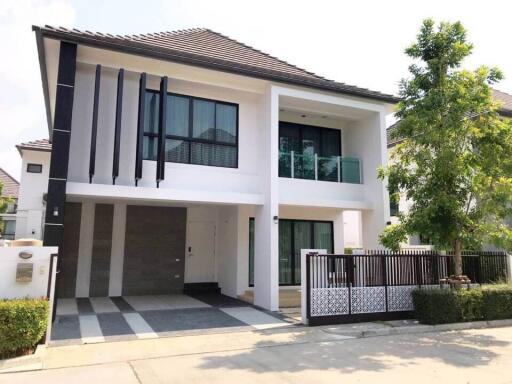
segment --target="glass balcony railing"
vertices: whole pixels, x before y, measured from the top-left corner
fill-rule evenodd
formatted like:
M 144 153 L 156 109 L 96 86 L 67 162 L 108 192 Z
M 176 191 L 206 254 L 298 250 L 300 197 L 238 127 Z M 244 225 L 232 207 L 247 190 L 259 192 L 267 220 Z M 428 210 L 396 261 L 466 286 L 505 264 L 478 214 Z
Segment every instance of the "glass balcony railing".
M 292 151 L 290 152 L 280 152 L 279 157 L 279 176 L 283 177 L 305 179 L 325 181 L 350 183 L 361 184 L 361 171 L 359 159 L 355 158 L 335 156 L 322 157 L 315 154 L 299 154 Z

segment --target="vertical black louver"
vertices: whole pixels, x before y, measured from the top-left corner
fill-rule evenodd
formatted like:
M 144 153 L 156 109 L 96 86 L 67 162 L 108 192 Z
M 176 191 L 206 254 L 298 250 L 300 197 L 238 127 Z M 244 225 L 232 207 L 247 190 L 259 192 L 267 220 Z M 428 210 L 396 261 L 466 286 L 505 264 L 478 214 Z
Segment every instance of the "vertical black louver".
M 145 113 L 146 95 L 146 73 L 142 73 L 140 77 L 139 86 L 139 99 L 138 112 L 137 135 L 136 160 L 135 169 L 135 185 L 137 186 L 138 182 L 142 177 L 143 156 L 144 134 Z
M 161 80 L 160 87 L 160 93 L 159 124 L 158 130 L 157 163 L 157 172 L 156 176 L 157 186 L 158 188 L 160 181 L 164 180 L 165 174 L 165 134 L 167 115 L 167 100 L 166 100 L 168 85 L 168 79 L 165 75 Z
M 120 69 L 118 74 L 117 95 L 116 107 L 115 128 L 114 142 L 113 159 L 112 179 L 114 185 L 119 173 L 119 168 L 120 146 L 121 130 L 122 108 L 123 91 L 124 79 L 124 69 Z
M 94 93 L 92 122 L 91 135 L 90 153 L 89 176 L 89 183 L 92 183 L 92 180 L 95 173 L 96 142 L 97 138 L 98 111 L 99 101 L 100 88 L 101 74 L 101 65 L 97 65 L 96 68 Z

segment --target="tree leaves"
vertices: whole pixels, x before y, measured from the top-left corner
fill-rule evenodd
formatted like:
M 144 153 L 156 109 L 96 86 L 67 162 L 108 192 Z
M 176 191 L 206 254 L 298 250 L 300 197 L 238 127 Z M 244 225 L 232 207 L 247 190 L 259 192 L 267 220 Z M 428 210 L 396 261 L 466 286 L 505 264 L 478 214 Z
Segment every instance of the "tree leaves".
M 486 241 L 500 246 L 512 244 L 512 232 L 502 222 L 512 214 L 512 124 L 498 115 L 499 105 L 493 99 L 491 85 L 503 78 L 500 69 L 483 66 L 471 71 L 460 68 L 462 61 L 471 53 L 473 46 L 466 39 L 466 31 L 461 23 L 440 23 L 437 27 L 432 18 L 424 21 L 415 43 L 405 50 L 406 54 L 416 61 L 409 67 L 410 77 L 400 82 L 400 95 L 403 99 L 397 106 L 396 116 L 400 119 L 392 137 L 404 139 L 392 150 L 390 165 L 379 170 L 379 178 L 388 178 L 388 187 L 394 200 L 398 190 L 411 202 L 410 210 L 401 216 L 399 225 L 386 228 L 380 239 L 382 244 L 392 249 L 397 249 L 406 236 L 419 233 L 430 238 L 433 244 L 440 248 L 451 248 L 455 241 L 461 241 L 464 246 L 475 246 Z

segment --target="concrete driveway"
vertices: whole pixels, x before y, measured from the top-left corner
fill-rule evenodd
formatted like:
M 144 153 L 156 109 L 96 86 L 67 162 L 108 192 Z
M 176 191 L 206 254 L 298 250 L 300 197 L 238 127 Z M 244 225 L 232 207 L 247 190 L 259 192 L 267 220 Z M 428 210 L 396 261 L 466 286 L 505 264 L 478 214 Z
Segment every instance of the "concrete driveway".
M 300 383 L 444 383 L 512 383 L 512 327 L 500 328 L 398 335 L 352 339 L 334 335 L 321 328 L 282 329 L 198 336 L 188 336 L 172 338 L 70 346 L 49 348 L 44 363 L 46 370 L 0 375 L 0 383 L 52 383 L 69 382 L 71 377 L 74 383 L 106 382 L 139 383 Z

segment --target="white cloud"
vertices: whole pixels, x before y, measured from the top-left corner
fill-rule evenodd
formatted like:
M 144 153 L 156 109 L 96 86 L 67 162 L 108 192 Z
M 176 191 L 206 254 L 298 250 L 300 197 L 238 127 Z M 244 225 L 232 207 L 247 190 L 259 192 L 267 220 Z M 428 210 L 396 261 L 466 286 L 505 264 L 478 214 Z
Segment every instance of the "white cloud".
M 34 34 L 31 29 L 32 24 L 53 24 L 70 26 L 74 23 L 75 15 L 73 9 L 67 1 L 61 0 L 32 1 L 0 1 L 0 48 L 3 56 L 0 62 L 0 115 L 0 166 L 15 177 L 19 177 L 20 171 L 20 158 L 14 146 L 20 142 L 47 137 L 48 133 L 46 123 L 43 95 Z

